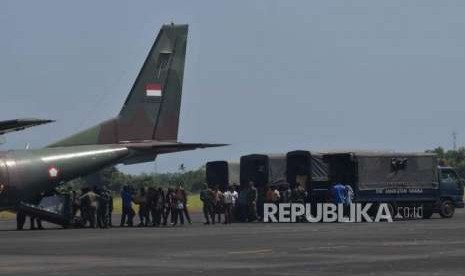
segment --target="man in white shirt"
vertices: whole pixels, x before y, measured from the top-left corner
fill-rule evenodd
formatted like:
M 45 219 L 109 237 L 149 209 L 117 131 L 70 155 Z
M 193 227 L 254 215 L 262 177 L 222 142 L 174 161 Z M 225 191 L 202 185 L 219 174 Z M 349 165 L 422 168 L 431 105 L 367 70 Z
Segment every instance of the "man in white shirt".
M 235 208 L 239 195 L 237 191 L 236 192 L 236 187 L 237 187 L 234 183 L 232 187 L 232 193 L 233 199 L 232 204 L 234 209 Z
M 232 220 L 232 210 L 234 198 L 233 193 L 233 188 L 230 186 L 223 194 L 224 206 L 225 210 L 225 220 L 224 224 L 230 224 Z
M 234 220 L 238 218 L 238 208 L 239 194 L 237 191 L 237 189 L 238 185 L 234 183 L 232 187 L 233 187 L 232 193 L 233 197 L 232 212 L 232 220 Z

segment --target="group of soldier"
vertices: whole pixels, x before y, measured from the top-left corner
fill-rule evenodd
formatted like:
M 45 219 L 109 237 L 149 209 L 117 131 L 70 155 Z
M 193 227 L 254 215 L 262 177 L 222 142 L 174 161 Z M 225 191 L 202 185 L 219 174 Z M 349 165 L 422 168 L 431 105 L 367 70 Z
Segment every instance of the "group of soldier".
M 133 203 L 139 206 L 138 217 L 139 215 L 139 227 L 155 226 L 155 227 L 171 225 L 171 226 L 184 225 L 185 221 L 190 224 L 192 223 L 188 208 L 188 199 L 187 194 L 183 187 L 180 185 L 176 188 L 168 188 L 166 191 L 161 188 L 156 188 L 150 187 L 147 189 L 143 187 L 136 192 L 128 186 L 124 186 L 121 192 L 122 208 L 122 213 L 120 225 L 121 227 L 126 226 L 130 227 L 134 226 L 134 218 L 136 214 L 132 206 Z
M 296 185 L 293 190 L 288 185 L 284 188 L 278 189 L 278 185 L 270 185 L 263 187 L 257 188 L 254 182 L 250 181 L 246 187 L 240 187 L 236 185 L 231 185 L 221 191 L 220 186 L 209 187 L 206 183 L 200 194 L 200 198 L 203 203 L 203 213 L 206 225 L 218 223 L 221 223 L 221 215 L 224 215 L 224 224 L 228 224 L 232 222 L 253 222 L 262 220 L 263 208 L 263 203 L 305 203 L 308 198 L 308 194 L 302 185 Z
M 105 188 L 100 188 L 95 186 L 94 188 L 82 188 L 79 194 L 75 191 L 71 191 L 72 215 L 74 218 L 79 211 L 82 221 L 82 225 L 92 228 L 108 228 L 112 226 L 113 198 L 110 191 Z
M 188 208 L 188 200 L 187 193 L 180 184 L 177 188 L 170 188 L 166 189 L 150 187 L 142 187 L 136 190 L 129 186 L 124 186 L 121 192 L 122 213 L 121 218 L 120 227 L 126 226 L 130 227 L 134 226 L 134 219 L 137 215 L 132 205 L 137 205 L 138 209 L 139 227 L 156 226 L 171 226 L 182 225 L 186 222 L 190 224 L 192 223 Z M 78 223 L 72 223 L 72 225 L 91 228 L 107 228 L 112 227 L 113 199 L 112 194 L 107 188 L 92 187 L 94 188 L 83 188 L 79 191 L 74 190 L 63 192 L 56 192 L 60 197 L 65 198 L 62 202 L 62 213 L 69 214 L 69 218 L 74 221 L 78 220 Z M 18 212 L 17 217 L 17 229 L 22 230 L 26 220 L 26 214 L 22 212 Z M 43 229 L 40 218 L 30 217 L 31 229 Z
M 200 195 L 200 199 L 203 203 L 203 212 L 205 220 L 206 225 L 210 224 L 221 223 L 221 215 L 224 214 L 224 224 L 230 224 L 235 219 L 237 207 L 236 203 L 238 202 L 238 193 L 236 190 L 236 186 L 230 186 L 222 191 L 219 188 L 219 186 L 216 186 L 212 189 L 205 183 Z
M 60 217 L 69 222 L 65 225 L 83 226 L 93 228 L 108 228 L 112 225 L 113 199 L 110 190 L 103 188 L 95 187 L 91 188 L 87 187 L 83 188 L 79 191 L 71 190 L 57 190 L 50 194 L 43 195 L 42 200 L 35 205 L 27 204 L 26 207 L 30 207 L 34 206 L 35 210 L 41 210 Z M 30 218 L 30 230 L 43 229 L 42 222 L 40 218 L 35 215 L 31 215 L 21 210 L 16 214 L 17 224 L 17 230 L 23 230 L 28 215 Z
M 284 187 L 272 185 L 257 188 L 254 182 L 250 181 L 246 186 L 231 185 L 224 187 L 219 186 L 209 187 L 206 183 L 200 193 L 200 199 L 203 203 L 203 213 L 206 225 L 218 223 L 229 224 L 233 222 L 252 222 L 263 220 L 259 214 L 263 214 L 263 203 L 304 203 L 308 201 L 308 195 L 303 185 L 296 185 L 292 190 L 288 185 Z M 162 189 L 161 187 L 142 187 L 136 190 L 129 186 L 124 186 L 121 191 L 122 212 L 121 216 L 120 227 L 134 227 L 134 218 L 138 215 L 139 220 L 138 227 L 156 226 L 172 226 L 188 224 L 192 223 L 188 208 L 188 200 L 187 193 L 180 184 L 177 188 Z M 93 187 L 95 188 L 83 188 L 80 192 L 70 191 L 71 211 L 72 217 L 81 217 L 81 226 L 93 228 L 107 228 L 112 227 L 113 197 L 110 191 L 104 188 Z M 346 196 L 343 186 L 338 190 L 332 191 L 335 198 L 350 198 L 350 195 Z M 31 228 L 42 228 L 41 221 L 31 216 Z M 138 213 L 133 209 L 133 204 L 138 205 Z M 20 217 L 22 221 L 21 230 L 26 216 Z

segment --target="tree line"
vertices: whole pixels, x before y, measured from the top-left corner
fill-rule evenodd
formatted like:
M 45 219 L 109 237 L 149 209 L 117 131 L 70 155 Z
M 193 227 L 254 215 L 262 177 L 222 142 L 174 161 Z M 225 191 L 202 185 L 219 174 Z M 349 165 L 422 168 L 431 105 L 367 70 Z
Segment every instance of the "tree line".
M 425 152 L 436 153 L 438 156 L 438 158 L 441 165 L 455 167 L 460 177 L 465 178 L 465 147 L 461 147 L 455 150 L 453 149 L 447 150 L 441 147 L 438 147 L 432 150 L 428 150 Z
M 136 189 L 143 187 L 161 187 L 165 189 L 169 187 L 176 187 L 179 185 L 183 185 L 184 189 L 191 192 L 199 192 L 205 182 L 205 165 L 195 170 L 184 171 L 184 168 L 180 168 L 178 172 L 158 173 L 143 173 L 136 175 L 128 174 L 121 171 L 116 167 L 111 166 L 91 175 L 70 181 L 64 185 L 64 189 L 72 189 L 76 190 L 85 187 L 91 187 L 96 186 L 101 187 L 105 187 L 112 191 L 117 192 L 121 190 L 123 186 L 129 185 Z

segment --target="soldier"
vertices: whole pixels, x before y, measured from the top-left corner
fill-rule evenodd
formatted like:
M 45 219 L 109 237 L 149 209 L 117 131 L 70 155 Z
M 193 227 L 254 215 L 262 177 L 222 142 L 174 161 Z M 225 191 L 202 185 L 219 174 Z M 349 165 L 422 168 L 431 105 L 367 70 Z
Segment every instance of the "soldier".
M 175 192 L 175 204 L 174 211 L 175 209 L 174 216 L 174 222 L 173 226 L 177 225 L 178 219 L 179 218 L 181 226 L 182 225 L 184 225 L 184 210 L 183 212 L 185 202 L 184 195 L 181 191 L 181 189 L 182 188 L 178 187 Z
M 66 220 L 73 224 L 75 220 L 74 219 L 75 217 L 73 213 L 73 191 L 71 190 L 69 190 L 62 193 L 63 201 L 63 214 Z M 75 197 L 75 192 L 74 195 Z
M 305 202 L 306 195 L 306 191 L 302 188 L 302 185 L 298 184 L 294 189 L 292 193 L 291 199 L 292 203 L 299 203 L 304 204 Z
M 294 189 L 292 193 L 291 198 L 292 203 L 306 204 L 305 203 L 305 201 L 307 197 L 307 194 L 304 188 L 303 188 L 301 184 L 298 184 Z M 297 222 L 304 222 L 305 218 L 305 216 L 299 216 L 301 217 L 297 217 Z
M 80 209 L 80 203 L 79 196 L 75 190 L 72 190 L 71 193 L 72 212 L 72 216 L 75 217 Z
M 140 227 L 144 226 L 148 226 L 150 222 L 149 216 L 149 212 L 146 191 L 144 187 L 141 187 L 138 194 L 134 199 L 134 202 L 139 205 L 139 211 L 138 215 L 139 215 L 140 222 L 138 226 Z
M 100 228 L 105 228 L 106 226 L 106 222 L 105 218 L 106 212 L 106 204 L 107 204 L 105 199 L 103 196 L 103 192 L 102 190 L 95 187 L 94 188 L 94 192 L 98 195 L 97 200 L 96 220 L 97 227 Z
M 25 222 L 26 222 L 27 215 L 21 211 L 18 211 L 16 216 L 17 222 L 17 230 L 23 230 Z M 34 217 L 30 217 L 30 230 L 41 229 L 45 229 L 42 227 L 41 220 Z M 37 222 L 38 228 L 35 227 L 35 219 Z
M 122 210 L 122 214 L 121 218 L 120 227 L 122 227 L 127 223 L 128 226 L 131 227 L 133 226 L 133 217 L 135 213 L 133 209 L 132 208 L 132 195 L 128 186 L 124 186 L 122 192 L 121 190 Z M 127 217 L 127 222 L 126 220 Z
M 291 202 L 292 190 L 291 191 L 289 183 L 286 183 L 284 187 L 284 189 L 281 193 L 281 198 L 280 202 L 285 203 L 287 203 Z
M 238 217 L 239 221 L 244 222 L 246 222 L 248 217 L 248 198 L 249 188 L 247 187 L 241 186 L 238 195 L 237 203 Z
M 257 189 L 256 187 L 257 192 L 256 209 L 256 214 L 257 220 L 262 221 L 262 217 L 264 212 L 264 205 L 266 198 L 266 186 L 262 186 Z
M 154 226 L 155 224 L 155 196 L 156 192 L 154 188 L 153 187 L 149 187 L 147 190 L 147 201 L 148 215 L 151 219 L 151 226 Z
M 16 215 L 17 229 L 18 230 L 23 230 L 24 225 L 26 221 L 26 216 L 22 211 L 18 211 Z
M 250 181 L 249 184 L 247 195 L 247 200 L 248 216 L 247 218 L 249 222 L 254 222 L 257 218 L 257 207 L 256 209 L 258 193 L 253 181 Z
M 96 226 L 96 215 L 98 204 L 97 200 L 98 196 L 95 192 L 88 188 L 87 188 L 84 193 L 81 197 L 82 203 L 85 207 L 86 217 L 89 222 L 91 228 L 95 228 Z M 98 189 L 95 186 L 94 190 Z
M 45 229 L 43 227 L 40 219 L 33 216 L 31 216 L 30 219 L 30 229 L 33 230 L 38 229 L 40 230 Z M 35 221 L 37 224 L 37 229 L 35 226 Z
M 155 191 L 154 202 L 153 201 L 154 209 L 154 215 L 153 222 L 154 226 L 158 226 L 157 227 L 161 225 L 161 221 L 163 214 L 163 209 L 165 205 L 165 196 L 162 188 L 160 187 Z
M 203 224 L 208 225 L 210 224 L 210 217 L 212 221 L 212 224 L 215 224 L 215 219 L 213 211 L 213 191 L 206 185 L 208 184 L 204 184 L 203 188 L 200 194 L 200 198 L 203 203 L 203 212 L 206 222 Z
M 188 198 L 187 194 L 182 185 L 180 185 L 179 188 L 182 199 L 183 205 L 183 213 L 189 224 L 193 224 L 192 223 L 188 209 Z
M 113 205 L 113 197 L 111 191 L 107 189 L 104 190 L 106 191 L 108 198 L 108 212 L 107 216 L 108 224 L 109 227 L 113 227 L 112 221 Z
M 166 226 L 168 222 L 168 217 L 171 217 L 171 225 L 175 224 L 174 223 L 174 218 L 176 210 L 176 201 L 175 194 L 173 188 L 169 187 L 165 197 L 165 207 L 163 221 L 163 225 Z
M 97 224 L 99 228 L 108 228 L 109 226 L 108 218 L 109 208 L 109 203 L 110 199 L 109 192 L 103 189 L 98 189 L 100 190 L 97 190 L 98 197 L 97 199 L 98 203 L 97 214 Z
M 79 197 L 76 199 L 80 201 L 79 202 L 81 217 L 83 221 L 83 224 L 84 226 L 89 222 L 90 218 L 88 217 L 88 213 L 87 209 L 89 208 L 88 205 L 89 205 L 88 198 L 86 197 L 81 197 L 89 190 L 86 188 L 81 188 L 81 191 Z

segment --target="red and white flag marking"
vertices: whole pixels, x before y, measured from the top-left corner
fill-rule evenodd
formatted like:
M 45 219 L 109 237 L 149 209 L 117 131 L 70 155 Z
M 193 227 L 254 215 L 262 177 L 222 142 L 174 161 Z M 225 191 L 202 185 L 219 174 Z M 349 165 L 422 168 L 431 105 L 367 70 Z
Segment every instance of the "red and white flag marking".
M 157 83 L 146 84 L 146 96 L 153 97 L 161 97 L 162 95 L 161 85 Z
M 48 173 L 50 178 L 54 178 L 58 177 L 59 173 L 59 172 L 58 168 L 52 166 L 52 167 L 49 168 Z

